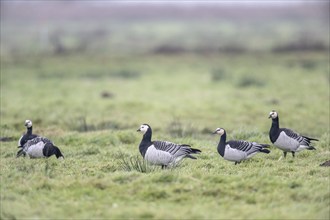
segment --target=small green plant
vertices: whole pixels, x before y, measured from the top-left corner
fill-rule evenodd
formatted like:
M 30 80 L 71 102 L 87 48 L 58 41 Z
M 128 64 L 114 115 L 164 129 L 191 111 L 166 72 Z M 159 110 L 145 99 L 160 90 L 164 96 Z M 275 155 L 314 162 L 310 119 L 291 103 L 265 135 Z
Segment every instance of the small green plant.
M 137 171 L 143 173 L 147 173 L 151 172 L 155 170 L 155 167 L 154 167 L 150 165 L 138 155 L 127 157 L 125 154 L 121 153 L 118 158 L 119 162 L 119 166 L 121 170 L 128 171 Z

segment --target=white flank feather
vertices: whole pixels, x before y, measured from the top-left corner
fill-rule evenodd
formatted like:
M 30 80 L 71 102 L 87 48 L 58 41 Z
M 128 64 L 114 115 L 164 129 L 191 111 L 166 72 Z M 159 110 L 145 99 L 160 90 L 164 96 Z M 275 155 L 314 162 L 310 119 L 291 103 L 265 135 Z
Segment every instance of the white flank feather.
M 145 160 L 146 160 L 151 163 L 157 165 L 167 165 L 171 163 L 173 159 L 173 156 L 168 152 L 160 150 L 158 150 L 153 146 L 155 145 L 151 145 L 147 150 L 145 154 Z
M 225 147 L 224 158 L 225 159 L 231 161 L 239 161 L 243 160 L 247 158 L 247 153 L 243 151 L 232 148 L 227 144 Z
M 46 157 L 43 154 L 43 149 L 45 145 L 45 143 L 41 141 L 37 143 L 28 147 L 29 148 L 24 149 L 24 151 L 28 154 L 30 158 L 35 158 Z
M 293 138 L 290 137 L 286 135 L 284 131 L 282 131 L 277 139 L 274 143 L 274 145 L 281 149 L 281 150 L 286 151 L 296 151 L 296 150 L 299 146 L 300 145 L 298 141 Z

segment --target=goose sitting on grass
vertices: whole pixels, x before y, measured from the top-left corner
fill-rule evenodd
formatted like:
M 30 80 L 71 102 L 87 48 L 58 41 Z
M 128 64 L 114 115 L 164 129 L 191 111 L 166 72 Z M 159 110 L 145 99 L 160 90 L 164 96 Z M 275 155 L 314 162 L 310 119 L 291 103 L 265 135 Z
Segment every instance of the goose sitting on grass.
M 220 135 L 220 139 L 219 143 L 217 147 L 218 152 L 224 159 L 235 162 L 235 165 L 239 163 L 243 160 L 250 158 L 256 154 L 260 152 L 267 154 L 271 152 L 267 149 L 264 149 L 270 146 L 267 144 L 259 144 L 255 142 L 251 142 L 240 140 L 231 140 L 227 142 L 226 141 L 226 133 L 225 129 L 221 128 L 218 128 L 212 133 Z
M 53 144 L 53 142 L 48 139 L 44 137 L 37 137 L 35 138 L 27 141 L 23 146 L 17 153 L 17 157 L 28 155 L 31 158 L 47 158 L 53 155 L 54 155 L 59 159 L 63 159 L 64 157 L 61 152 L 59 148 Z
M 186 158 L 197 159 L 190 154 L 199 154 L 201 151 L 198 149 L 191 148 L 189 145 L 183 144 L 181 145 L 166 141 L 151 141 L 152 135 L 152 131 L 151 127 L 147 124 L 142 124 L 137 131 L 143 133 L 143 137 L 141 142 L 139 146 L 139 150 L 144 159 L 150 163 L 156 165 L 161 165 L 163 169 L 169 166 L 172 167 L 179 163 L 182 159 Z

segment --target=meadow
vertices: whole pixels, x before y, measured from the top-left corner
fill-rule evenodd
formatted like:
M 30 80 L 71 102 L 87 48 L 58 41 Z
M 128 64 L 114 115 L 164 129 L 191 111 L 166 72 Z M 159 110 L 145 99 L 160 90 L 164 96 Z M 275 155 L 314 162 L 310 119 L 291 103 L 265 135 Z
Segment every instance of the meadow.
M 9 25 L 4 27 L 5 50 L 1 55 L 1 138 L 7 138 L 1 142 L 1 219 L 330 219 L 330 200 L 329 167 L 321 167 L 320 164 L 330 159 L 329 110 L 329 55 L 327 50 L 310 50 L 285 52 L 271 51 L 272 45 L 282 45 L 292 41 L 283 39 L 276 41 L 265 40 L 260 34 L 269 32 L 266 26 L 255 33 L 247 28 L 245 42 L 255 42 L 244 48 L 231 47 L 237 43 L 229 40 L 232 36 L 227 37 L 226 50 L 211 50 L 212 44 L 206 45 L 203 50 L 194 50 L 207 41 L 187 37 L 199 28 L 210 34 L 213 42 L 217 32 L 202 22 L 194 29 L 181 29 L 186 25 L 176 21 L 144 21 L 132 22 L 112 37 L 107 46 L 101 49 L 95 44 L 89 50 L 77 52 L 72 49 L 78 44 L 70 34 L 64 36 L 63 41 L 68 49 L 64 54 L 48 51 L 38 52 L 36 45 L 27 43 L 36 36 L 28 34 L 27 27 Z M 222 159 L 215 149 L 220 138 L 210 134 L 218 127 L 226 128 L 229 139 L 241 139 L 271 144 L 268 135 L 271 124 L 268 114 L 273 109 L 279 112 L 280 125 L 319 139 L 314 145 L 317 151 L 304 151 L 280 160 L 282 152 L 271 145 L 271 154 L 260 154 L 238 165 Z M 196 160 L 185 159 L 178 167 L 164 170 L 144 163 L 137 149 L 142 136 L 136 131 L 142 123 L 149 123 L 153 129 L 153 139 L 188 144 L 203 151 Z M 25 132 L 24 122 L 27 118 L 32 120 L 34 133 L 51 138 L 64 154 L 65 160 L 58 160 L 54 157 L 43 159 L 16 158 L 18 138 Z M 296 34 L 285 22 L 275 21 L 279 32 L 289 39 Z M 219 29 L 226 27 L 227 33 L 236 34 L 239 28 L 227 21 L 219 24 Z M 16 27 L 21 27 L 28 38 L 23 40 L 22 35 L 9 35 Z M 178 38 L 173 47 L 158 47 Z M 22 44 L 19 53 L 9 45 Z M 129 43 L 129 32 L 138 37 Z M 291 26 L 301 29 L 292 21 Z M 307 22 L 312 28 L 320 27 Z M 284 31 L 289 29 L 294 33 Z

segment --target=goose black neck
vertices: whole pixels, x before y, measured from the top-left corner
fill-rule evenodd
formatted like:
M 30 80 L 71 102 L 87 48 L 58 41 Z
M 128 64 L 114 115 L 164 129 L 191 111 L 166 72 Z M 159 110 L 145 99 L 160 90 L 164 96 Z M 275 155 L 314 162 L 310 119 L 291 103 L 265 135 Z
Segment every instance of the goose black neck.
M 144 157 L 148 148 L 151 145 L 152 141 L 151 143 L 152 131 L 150 127 L 149 127 L 145 134 L 144 134 L 141 142 L 139 146 L 139 150 L 142 156 Z
M 30 135 L 32 134 L 32 127 L 33 126 L 27 128 L 27 134 Z
M 274 143 L 276 140 L 279 134 L 278 135 L 279 131 L 279 118 L 277 117 L 273 119 L 272 120 L 272 124 L 270 129 L 270 133 L 269 134 L 271 142 Z
M 277 117 L 273 119 L 272 120 L 272 127 L 279 128 L 279 118 Z
M 143 140 L 141 141 L 146 141 L 151 142 L 152 135 L 152 131 L 150 127 L 149 127 L 145 134 L 143 136 Z
M 220 140 L 217 148 L 218 152 L 222 157 L 224 156 L 226 141 L 226 132 L 224 132 L 224 133 L 220 138 Z

